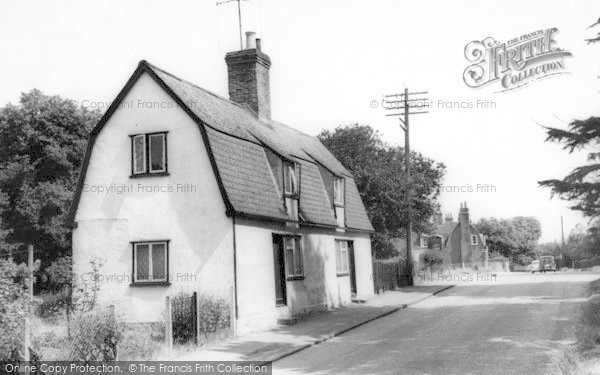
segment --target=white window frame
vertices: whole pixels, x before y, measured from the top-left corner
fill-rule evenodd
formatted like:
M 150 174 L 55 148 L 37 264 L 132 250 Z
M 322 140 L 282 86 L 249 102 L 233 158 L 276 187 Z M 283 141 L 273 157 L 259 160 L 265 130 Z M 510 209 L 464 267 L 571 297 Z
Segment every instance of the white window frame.
M 131 159 L 132 163 L 131 169 L 132 171 L 132 176 L 145 176 L 154 174 L 159 175 L 167 173 L 168 150 L 167 145 L 167 131 L 162 132 L 158 132 L 141 134 L 131 135 L 132 143 L 131 151 L 132 155 Z M 157 136 L 162 137 L 162 169 L 153 169 L 151 161 L 152 149 L 150 138 Z M 143 140 L 142 161 L 143 169 L 136 169 L 136 141 L 139 137 Z
M 350 271 L 349 260 L 349 241 L 345 240 L 336 240 L 336 272 L 338 276 L 342 276 L 349 275 Z
M 138 174 L 142 174 L 146 173 L 147 167 L 146 160 L 147 162 L 146 151 L 146 137 L 143 133 L 132 137 L 132 160 L 133 164 L 132 169 L 134 175 Z M 136 170 L 137 163 L 136 160 L 136 139 L 142 138 L 142 163 L 143 167 L 142 170 Z
M 471 235 L 471 245 L 478 245 L 478 240 L 477 235 Z
M 299 236 L 283 236 L 284 244 L 284 252 L 286 276 L 287 279 L 302 278 L 304 277 L 303 248 L 302 243 L 302 238 Z M 291 258 L 288 256 L 290 248 L 292 254 Z M 294 271 L 290 272 L 290 267 Z M 298 266 L 297 261 L 299 261 L 299 269 Z M 291 244 L 291 247 L 288 245 Z
M 166 133 L 152 133 L 147 135 L 148 139 L 148 155 L 147 160 L 149 173 L 157 173 L 166 172 Z M 152 164 L 152 145 L 151 138 L 154 137 L 162 137 L 162 169 L 153 169 Z
M 344 206 L 345 204 L 345 178 L 341 177 L 335 177 L 334 175 L 334 194 L 333 192 L 334 198 L 334 204 L 337 205 Z
M 168 245 L 168 241 L 150 241 L 146 242 L 133 242 L 133 281 L 140 284 L 147 283 L 164 283 L 168 282 L 169 272 L 168 274 L 169 262 L 168 258 L 169 254 Z M 164 245 L 165 257 L 165 267 L 164 278 L 159 279 L 155 279 L 153 275 L 153 250 L 155 245 Z M 138 279 L 137 263 L 137 250 L 138 246 L 142 246 L 147 244 L 148 248 L 148 279 Z
M 299 164 L 294 162 L 284 161 L 284 177 L 283 175 L 284 193 L 287 195 L 295 195 L 299 194 Z M 288 183 L 288 179 L 291 178 L 291 183 Z
M 428 244 L 429 236 L 423 235 L 421 235 L 420 240 L 420 247 L 423 248 L 428 248 Z

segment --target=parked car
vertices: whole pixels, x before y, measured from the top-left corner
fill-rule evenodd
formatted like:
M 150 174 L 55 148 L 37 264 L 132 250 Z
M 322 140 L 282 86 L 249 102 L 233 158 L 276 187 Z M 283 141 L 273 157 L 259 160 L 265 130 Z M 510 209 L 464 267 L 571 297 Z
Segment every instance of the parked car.
M 556 272 L 556 266 L 554 256 L 541 256 L 540 259 L 540 264 L 541 264 L 540 268 L 542 272 L 548 272 L 553 271 L 551 272 Z
M 527 271 L 530 271 L 531 273 L 540 272 L 540 261 L 538 260 L 533 260 L 527 267 Z

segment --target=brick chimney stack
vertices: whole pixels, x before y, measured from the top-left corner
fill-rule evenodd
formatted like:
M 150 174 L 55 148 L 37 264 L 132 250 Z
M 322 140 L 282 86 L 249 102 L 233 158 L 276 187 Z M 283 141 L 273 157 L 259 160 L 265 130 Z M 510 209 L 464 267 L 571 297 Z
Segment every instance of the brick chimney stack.
M 447 213 L 445 216 L 444 222 L 452 222 L 453 220 L 453 218 L 451 213 Z
M 261 51 L 261 40 L 255 38 L 255 32 L 246 32 L 246 49 L 239 51 L 227 53 L 225 58 L 228 70 L 228 86 L 230 99 L 235 102 L 249 105 L 257 114 L 259 118 L 266 119 L 271 119 L 270 94 L 270 86 L 269 71 L 271 64 L 270 57 Z
M 461 259 L 463 263 L 463 267 L 465 262 L 471 262 L 471 257 L 472 253 L 471 248 L 471 238 L 470 227 L 469 212 L 466 201 L 465 203 L 461 203 L 459 214 L 460 237 L 461 243 Z

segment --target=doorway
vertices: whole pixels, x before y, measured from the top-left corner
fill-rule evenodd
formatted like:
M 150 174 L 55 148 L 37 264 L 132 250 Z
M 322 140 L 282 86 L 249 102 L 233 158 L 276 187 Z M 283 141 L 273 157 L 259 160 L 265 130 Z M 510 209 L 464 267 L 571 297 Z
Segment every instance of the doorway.
M 287 305 L 286 286 L 285 264 L 284 251 L 284 239 L 282 235 L 273 234 L 273 257 L 274 261 L 275 291 L 275 300 L 276 306 L 283 306 Z
M 353 241 L 348 241 L 349 264 L 350 279 L 351 285 L 351 292 L 353 296 L 356 296 L 357 292 L 356 274 L 355 269 L 355 259 L 354 252 Z

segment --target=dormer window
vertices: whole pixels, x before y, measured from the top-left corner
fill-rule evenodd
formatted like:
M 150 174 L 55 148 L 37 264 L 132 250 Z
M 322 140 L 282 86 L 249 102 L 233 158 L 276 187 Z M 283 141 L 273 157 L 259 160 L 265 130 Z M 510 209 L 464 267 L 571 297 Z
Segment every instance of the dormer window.
M 166 132 L 141 134 L 131 136 L 132 148 L 132 176 L 147 175 L 158 175 L 167 173 L 167 153 Z
M 299 181 L 298 177 L 299 173 L 299 167 L 297 163 L 289 162 L 285 161 L 284 164 L 284 191 L 286 195 L 295 195 L 299 194 Z
M 345 184 L 344 178 L 335 177 L 334 180 L 334 203 L 335 205 L 344 206 L 345 202 L 345 192 L 344 190 L 345 186 L 344 182 Z

